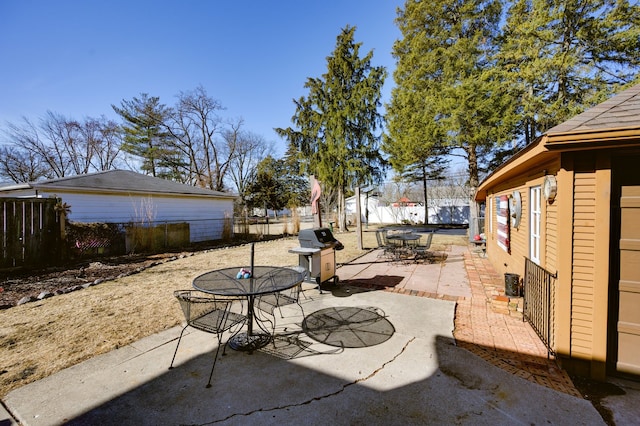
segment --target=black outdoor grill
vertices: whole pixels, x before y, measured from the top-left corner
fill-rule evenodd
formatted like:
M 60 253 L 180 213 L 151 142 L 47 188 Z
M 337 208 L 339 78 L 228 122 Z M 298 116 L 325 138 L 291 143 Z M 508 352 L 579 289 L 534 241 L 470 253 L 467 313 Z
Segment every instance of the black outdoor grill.
M 331 231 L 327 228 L 314 228 L 308 229 L 300 230 L 298 236 L 300 246 L 289 250 L 290 253 L 294 253 L 299 255 L 299 265 L 305 269 L 309 280 L 313 278 L 318 285 L 319 285 L 333 278 L 335 284 L 339 279 L 335 273 L 336 268 L 335 251 L 344 249 L 343 244 L 334 237 Z

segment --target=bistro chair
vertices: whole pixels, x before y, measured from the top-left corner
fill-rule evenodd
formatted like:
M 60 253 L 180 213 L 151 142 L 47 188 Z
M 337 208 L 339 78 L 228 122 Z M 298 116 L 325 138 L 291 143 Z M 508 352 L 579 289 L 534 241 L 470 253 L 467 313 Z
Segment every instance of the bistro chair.
M 397 253 L 397 248 L 398 248 L 396 244 L 391 242 L 387 239 L 387 230 L 376 230 L 376 238 L 378 243 L 378 247 L 383 249 L 383 255 L 387 256 L 390 255 L 393 257 L 395 257 Z
M 415 260 L 422 259 L 428 259 L 430 255 L 429 251 L 433 238 L 434 232 L 432 231 L 427 235 L 426 240 L 424 244 L 420 244 L 412 248 L 415 255 Z
M 304 311 L 300 301 L 300 297 L 301 293 L 305 298 L 302 288 L 302 283 L 306 275 L 306 271 L 303 267 L 295 266 L 290 266 L 289 268 L 294 270 L 300 274 L 300 282 L 291 288 L 278 292 L 261 295 L 255 298 L 254 308 L 268 314 L 273 317 L 273 322 L 267 319 L 265 320 L 272 324 L 272 328 L 274 332 L 276 327 L 275 310 L 277 309 L 281 318 L 285 318 L 282 312 L 282 306 L 297 304 L 299 306 L 304 318 Z
M 211 381 L 214 368 L 219 354 L 220 346 L 224 346 L 223 355 L 225 354 L 226 344 L 222 345 L 222 336 L 224 332 L 229 330 L 237 325 L 243 325 L 247 317 L 241 313 L 231 312 L 231 306 L 233 302 L 241 299 L 233 298 L 219 298 L 210 296 L 198 291 L 192 290 L 178 290 L 173 293 L 179 302 L 187 322 L 181 332 L 169 369 L 173 369 L 173 364 L 185 329 L 190 326 L 196 329 L 216 335 L 218 342 L 207 386 L 207 388 L 211 387 Z M 238 327 L 238 329 L 233 335 L 237 334 L 242 327 Z

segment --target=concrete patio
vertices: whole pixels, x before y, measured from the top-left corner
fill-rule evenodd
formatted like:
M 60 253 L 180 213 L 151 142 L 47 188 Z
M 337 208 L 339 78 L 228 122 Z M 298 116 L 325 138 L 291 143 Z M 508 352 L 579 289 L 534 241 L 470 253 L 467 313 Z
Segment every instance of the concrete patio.
M 531 339 L 531 332 L 521 320 L 490 312 L 477 271 L 483 264 L 469 248 L 450 246 L 444 262 L 421 264 L 388 262 L 375 251 L 338 269 L 339 286 L 325 285 L 322 294 L 306 283 L 302 304 L 308 325 L 317 313 L 329 311 L 341 315 L 339 333 L 321 343 L 302 331 L 303 314 L 296 305 L 283 308 L 284 318 L 276 317 L 278 335 L 272 344 L 251 354 L 229 350 L 220 358 L 213 374 L 213 388 L 205 388 L 215 342 L 211 335 L 194 330 L 184 337 L 178 353 L 176 369 L 167 370 L 181 328 L 177 327 L 149 337 L 10 392 L 3 402 L 16 419 L 25 425 L 94 424 L 170 425 L 175 424 L 312 424 L 316 425 L 461 424 L 605 424 L 591 403 L 572 393 L 571 381 L 561 390 L 535 382 L 550 367 L 538 368 L 533 375 L 522 368 L 515 372 L 495 366 L 498 360 L 540 360 L 540 365 L 549 365 L 534 342 L 525 354 L 508 348 L 515 341 Z M 501 325 L 496 316 L 518 333 L 510 342 L 496 338 Z M 364 322 L 354 319 L 360 311 L 375 319 Z M 0 421 L 12 421 L 8 413 L 0 413 Z M 517 328 L 512 320 L 525 325 Z

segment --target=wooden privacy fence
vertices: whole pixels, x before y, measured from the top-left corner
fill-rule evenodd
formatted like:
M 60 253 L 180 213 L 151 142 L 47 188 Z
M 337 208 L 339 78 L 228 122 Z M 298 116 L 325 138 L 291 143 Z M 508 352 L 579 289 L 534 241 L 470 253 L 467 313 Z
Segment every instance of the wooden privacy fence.
M 4 268 L 20 266 L 39 266 L 53 264 L 60 260 L 61 252 L 61 235 L 60 216 L 56 210 L 56 204 L 60 201 L 54 198 L 40 199 L 6 198 L 0 198 L 0 217 L 2 229 L 2 238 L 0 242 L 0 249 L 2 256 L 0 260 L 0 267 Z

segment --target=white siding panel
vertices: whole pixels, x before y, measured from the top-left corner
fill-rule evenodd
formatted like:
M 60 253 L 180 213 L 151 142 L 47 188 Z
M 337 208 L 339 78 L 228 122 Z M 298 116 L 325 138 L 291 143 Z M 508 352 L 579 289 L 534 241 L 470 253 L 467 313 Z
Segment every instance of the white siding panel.
M 400 223 L 407 221 L 411 223 L 424 224 L 424 206 L 411 206 L 401 207 L 379 206 L 369 212 L 369 223 L 391 224 Z M 468 204 L 464 206 L 438 207 L 429 207 L 429 224 L 469 224 L 470 210 Z
M 233 199 L 179 196 L 138 196 L 80 193 L 59 193 L 55 194 L 69 205 L 71 210 L 68 219 L 72 221 L 86 223 L 97 222 L 118 223 L 141 222 L 188 222 L 190 226 L 191 241 L 196 242 L 217 239 L 222 237 L 223 221 L 225 217 L 233 218 Z

